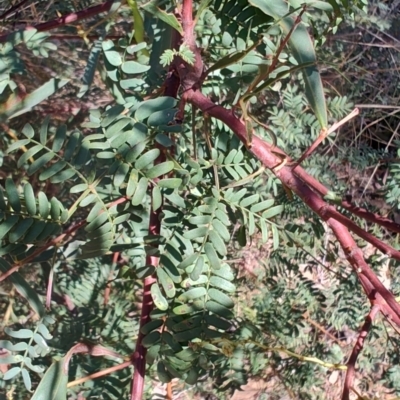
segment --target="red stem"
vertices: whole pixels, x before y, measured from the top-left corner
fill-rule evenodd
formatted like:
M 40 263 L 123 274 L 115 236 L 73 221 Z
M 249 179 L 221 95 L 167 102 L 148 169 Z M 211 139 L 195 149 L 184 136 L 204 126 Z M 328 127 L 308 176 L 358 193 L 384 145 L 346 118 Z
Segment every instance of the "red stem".
M 307 185 L 294 173 L 290 167 L 284 167 L 278 170 L 273 168 L 281 164 L 281 159 L 272 151 L 272 146 L 265 142 L 257 136 L 254 135 L 251 150 L 256 158 L 260 160 L 267 168 L 271 169 L 282 182 L 286 186 L 295 193 L 318 215 L 330 225 L 343 248 L 348 259 L 360 278 L 365 278 L 363 286 L 365 290 L 367 280 L 373 286 L 368 290 L 367 294 L 371 295 L 372 291 L 377 292 L 384 300 L 388 306 L 386 310 L 389 316 L 398 324 L 400 321 L 400 306 L 395 300 L 392 294 L 383 285 L 372 270 L 364 260 L 361 250 L 357 247 L 346 226 L 332 218 L 326 211 L 330 209 L 334 210 L 334 208 L 328 204 L 313 190 Z M 216 105 L 199 91 L 191 89 L 184 93 L 184 99 L 210 115 L 223 121 L 239 138 L 244 143 L 246 143 L 247 137 L 246 129 L 242 122 L 234 115 L 223 107 Z M 296 171 L 301 168 L 297 167 Z
M 147 349 L 142 344 L 142 342 L 144 335 L 139 331 L 135 352 L 132 356 L 132 363 L 134 366 L 134 370 L 130 400 L 141 400 L 142 398 L 144 387 L 144 381 L 146 369 L 146 358 Z M 150 291 L 152 284 L 157 280 L 152 276 L 151 276 L 144 279 L 143 296 L 142 308 L 140 322 L 140 328 L 146 324 L 150 319 L 150 313 L 153 308 L 153 302 Z M 156 266 L 158 265 L 158 258 L 152 257 L 147 257 L 146 263 Z
M 19 8 L 23 6 L 28 0 L 23 0 L 17 4 L 13 6 L 2 14 L 0 15 L 0 19 L 4 19 L 9 15 L 11 14 Z
M 141 328 L 150 320 L 150 314 L 153 308 L 153 300 L 150 292 L 152 284 L 156 282 L 155 276 L 150 276 L 144 279 L 143 296 L 139 332 L 135 351 L 132 356 L 132 363 L 134 366 L 134 370 L 131 393 L 131 400 L 141 400 L 143 394 L 145 373 L 146 371 L 146 358 L 147 349 L 141 344 L 144 336 L 141 332 Z M 159 235 L 161 226 L 160 212 L 161 208 L 156 211 L 151 210 L 149 225 L 149 234 L 155 235 Z M 152 256 L 146 256 L 146 264 L 157 267 L 159 262 L 159 258 Z
M 147 349 L 141 344 L 144 336 L 139 330 L 139 334 L 136 346 L 135 352 L 132 357 L 132 361 L 134 365 L 134 372 L 130 400 L 141 400 L 143 393 L 146 368 L 146 358 Z M 140 328 L 146 324 L 150 319 L 150 313 L 153 308 L 153 302 L 150 290 L 152 284 L 157 280 L 152 276 L 144 279 L 144 292 L 140 323 Z M 180 82 L 179 76 L 173 68 L 171 68 L 164 83 L 164 95 L 177 98 Z M 149 233 L 155 235 L 160 235 L 161 225 L 161 216 L 162 206 L 156 211 L 151 210 L 149 225 Z M 157 267 L 159 262 L 159 258 L 152 256 L 147 256 L 146 264 Z M 172 35 L 171 49 L 177 47 L 180 39 L 180 35 Z M 158 163 L 165 161 L 165 153 L 163 151 L 155 162 Z
M 355 374 L 355 366 L 358 356 L 363 348 L 365 340 L 372 326 L 372 323 L 380 309 L 378 305 L 373 305 L 370 311 L 365 320 L 358 337 L 356 343 L 353 348 L 351 355 L 347 363 L 347 368 L 343 391 L 342 396 L 342 400 L 350 400 L 350 389 L 353 385 Z
M 395 232 L 400 233 L 400 225 L 389 219 L 375 214 L 364 209 L 356 206 L 347 201 L 343 200 L 340 205 L 349 211 L 353 214 L 373 223 L 375 223 L 391 231 Z M 309 186 L 323 197 L 328 195 L 328 189 L 313 177 L 308 174 L 303 168 L 296 167 L 295 174 L 301 179 Z
M 397 250 L 381 241 L 373 235 L 366 231 L 361 228 L 351 220 L 347 217 L 338 212 L 334 207 L 327 205 L 324 211 L 321 210 L 321 215 L 323 214 L 326 220 L 327 217 L 332 218 L 340 222 L 344 225 L 350 230 L 355 233 L 360 237 L 370 243 L 375 247 L 393 259 L 400 260 L 400 251 Z
M 114 0 L 109 0 L 96 6 L 90 7 L 81 11 L 75 13 L 71 13 L 64 16 L 51 21 L 46 22 L 34 25 L 35 26 L 28 26 L 23 30 L 35 29 L 40 32 L 42 31 L 46 31 L 65 25 L 100 14 L 101 13 L 109 11 Z M 0 43 L 6 42 L 9 35 L 10 34 L 0 35 Z

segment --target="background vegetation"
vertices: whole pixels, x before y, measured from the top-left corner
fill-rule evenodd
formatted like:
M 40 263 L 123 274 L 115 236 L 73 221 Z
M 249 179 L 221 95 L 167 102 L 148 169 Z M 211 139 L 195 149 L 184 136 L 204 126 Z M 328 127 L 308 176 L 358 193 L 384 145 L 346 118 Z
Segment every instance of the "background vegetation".
M 285 176 L 290 167 L 278 148 L 297 160 L 319 135 L 321 118 L 306 93 L 307 77 L 297 67 L 296 44 L 285 43 L 281 19 L 271 1 L 269 14 L 257 1 L 205 1 L 194 5 L 195 31 L 205 70 L 223 59 L 225 64 L 211 72 L 201 84 L 206 98 L 228 110 L 235 125 L 250 122 L 254 131 L 253 148 L 248 152 L 245 138 L 228 125 L 227 113 L 219 119 L 188 94 L 199 56 L 190 46 L 188 23 L 174 16 L 175 7 L 185 16 L 185 4 L 107 1 L 21 2 L 6 0 L 0 4 L 0 265 L 2 325 L 0 347 L 0 398 L 9 399 L 140 399 L 229 398 L 286 399 L 394 399 L 400 396 L 399 316 L 388 295 L 399 296 L 398 261 L 400 166 L 398 147 L 400 18 L 398 1 L 344 1 L 308 2 L 290 1 L 290 16 L 301 13 L 314 41 L 325 94 L 329 127 L 358 107 L 361 114 L 330 135 L 304 163 L 303 183 L 339 213 L 321 215 Z M 273 64 L 264 90 L 249 98 L 252 121 L 237 102 L 260 71 Z M 354 232 L 354 222 L 363 232 L 350 247 L 331 218 Z M 363 264 L 356 257 L 360 248 L 367 264 L 390 293 L 362 273 Z M 256 136 L 261 138 L 278 168 L 271 168 L 256 152 L 263 148 Z M 146 375 L 142 397 L 140 370 Z M 322 195 L 317 181 L 330 190 Z M 178 30 L 187 41 L 181 46 Z

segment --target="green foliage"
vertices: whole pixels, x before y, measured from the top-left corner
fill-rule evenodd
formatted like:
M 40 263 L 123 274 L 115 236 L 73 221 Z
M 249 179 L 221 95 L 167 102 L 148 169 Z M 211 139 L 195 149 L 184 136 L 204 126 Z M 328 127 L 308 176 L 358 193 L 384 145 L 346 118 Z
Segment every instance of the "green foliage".
M 190 65 L 194 65 L 195 58 L 193 52 L 184 44 L 182 44 L 177 52 L 177 50 L 174 50 L 168 49 L 161 55 L 160 59 L 161 65 L 164 67 L 170 65 L 176 55 L 180 57 L 186 62 Z
M 27 341 L 20 341 L 15 344 L 8 340 L 4 340 L 0 341 L 1 347 L 7 350 L 9 354 L 0 361 L 5 364 L 10 364 L 13 366 L 2 376 L 5 381 L 21 377 L 27 390 L 31 392 L 32 384 L 30 375 L 31 371 L 36 373 L 40 373 L 44 371 L 44 367 L 31 363 L 36 359 L 46 356 L 50 351 L 47 341 L 53 338 L 45 324 L 41 321 L 36 326 L 34 330 L 26 329 L 13 330 L 5 327 L 4 332 L 10 337 L 16 339 L 24 339 Z M 45 316 L 45 320 L 49 323 L 55 323 L 51 318 Z M 18 366 L 13 365 L 18 364 Z

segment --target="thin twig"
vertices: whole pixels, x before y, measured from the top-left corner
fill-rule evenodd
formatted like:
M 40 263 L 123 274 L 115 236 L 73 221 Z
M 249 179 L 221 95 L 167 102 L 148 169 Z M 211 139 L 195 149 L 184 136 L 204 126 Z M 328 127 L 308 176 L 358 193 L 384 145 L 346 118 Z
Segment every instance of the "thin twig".
M 54 246 L 58 245 L 70 236 L 79 229 L 86 224 L 85 219 L 76 224 L 74 224 L 64 233 L 55 238 L 50 240 L 44 245 L 35 251 L 30 255 L 24 259 L 16 263 L 5 273 L 0 276 L 0 282 L 7 278 L 12 274 L 17 271 L 20 267 L 32 261 L 37 256 L 43 253 L 47 249 Z
M 92 374 L 88 376 L 72 381 L 67 384 L 68 388 L 81 384 L 87 381 L 99 378 L 110 374 L 116 371 L 123 369 L 132 365 L 132 361 L 127 361 L 123 363 L 103 370 Z
M 304 160 L 310 156 L 319 145 L 328 135 L 332 133 L 336 130 L 341 126 L 359 114 L 359 110 L 357 108 L 353 110 L 353 111 L 340 121 L 332 125 L 328 130 L 324 129 L 323 129 L 318 137 L 314 142 L 302 155 L 296 162 L 293 167 L 293 170 L 297 168 L 297 166 L 301 164 Z
M 342 396 L 342 400 L 350 400 L 350 389 L 353 385 L 355 376 L 355 366 L 358 356 L 363 348 L 364 346 L 365 340 L 372 326 L 372 323 L 380 309 L 379 305 L 375 304 L 371 308 L 360 331 L 360 332 L 350 357 L 347 363 L 347 368 L 343 391 Z
M 51 21 L 46 22 L 30 26 L 25 27 L 24 31 L 25 30 L 35 29 L 40 32 L 49 30 L 88 18 L 101 13 L 109 11 L 114 1 L 115 0 L 109 0 L 100 4 L 83 10 L 75 13 L 71 13 Z M 0 36 L 0 43 L 3 43 L 7 41 L 10 33 Z
M 0 16 L 0 20 L 4 19 L 18 9 L 24 5 L 28 0 L 23 0 L 17 4 L 13 6 L 2 14 Z

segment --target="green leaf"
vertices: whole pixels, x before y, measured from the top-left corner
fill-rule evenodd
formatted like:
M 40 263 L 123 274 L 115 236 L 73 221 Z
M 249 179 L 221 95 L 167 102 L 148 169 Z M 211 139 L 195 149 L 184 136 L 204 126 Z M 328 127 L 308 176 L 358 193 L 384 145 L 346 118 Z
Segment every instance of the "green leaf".
M 15 104 L 7 110 L 2 112 L 0 119 L 4 121 L 8 118 L 10 119 L 27 112 L 31 110 L 35 106 L 52 95 L 68 83 L 70 79 L 59 79 L 53 78 L 35 90 L 31 93 L 27 95 L 19 102 Z
M 146 172 L 146 175 L 149 179 L 153 179 L 163 175 L 165 175 L 172 171 L 174 167 L 174 162 L 172 161 L 166 161 L 159 164 L 158 164 L 151 168 Z
M 263 211 L 262 217 L 266 219 L 270 219 L 283 212 L 284 208 L 284 205 L 278 205 L 276 206 L 271 208 L 264 212 Z
M 230 297 L 221 291 L 214 288 L 210 288 L 208 291 L 208 295 L 211 299 L 228 308 L 232 308 L 234 307 L 234 303 Z
M 12 379 L 16 376 L 21 372 L 21 368 L 19 367 L 14 367 L 10 369 L 3 375 L 2 379 L 4 380 L 8 380 Z
M 186 208 L 186 204 L 184 199 L 176 192 L 172 192 L 174 193 L 164 195 L 171 203 L 176 205 L 177 206 L 182 208 Z
M 103 212 L 98 215 L 92 220 L 90 222 L 85 228 L 85 231 L 88 232 L 92 232 L 94 231 L 104 224 L 108 219 L 108 214 L 107 212 Z
M 80 193 L 84 191 L 88 188 L 88 184 L 84 183 L 82 183 L 74 186 L 70 189 L 70 193 L 72 194 L 76 193 Z
M 141 104 L 136 111 L 135 116 L 136 120 L 142 121 L 149 117 L 152 114 L 161 110 L 174 108 L 178 101 L 174 98 L 165 96 L 162 96 L 155 99 L 148 100 L 142 103 Z
M 7 210 L 7 204 L 5 200 L 4 193 L 1 187 L 0 188 L 0 210 L 4 210 L 3 211 Z
M 31 400 L 66 400 L 67 396 L 68 370 L 64 371 L 65 365 L 65 357 L 58 361 L 53 363 L 46 372 L 39 384 Z
M 214 219 L 212 222 L 213 227 L 216 232 L 218 232 L 218 234 L 225 242 L 229 242 L 230 238 L 230 234 L 228 230 L 224 224 L 218 219 Z
M 250 208 L 250 210 L 252 213 L 256 213 L 264 210 L 271 207 L 274 203 L 274 201 L 273 199 L 270 199 L 263 201 L 254 205 Z
M 28 169 L 27 173 L 29 174 L 27 175 L 31 175 L 35 173 L 44 166 L 55 157 L 55 153 L 46 153 L 34 161 Z
M 279 247 L 279 233 L 277 228 L 276 225 L 272 224 L 272 228 L 273 246 L 274 250 L 277 250 Z
M 31 361 L 31 358 L 27 357 L 25 357 L 24 360 L 25 365 L 31 370 L 37 373 L 42 373 L 44 370 L 44 368 L 40 366 L 36 365 L 33 365 Z
M 155 282 L 151 287 L 151 295 L 154 303 L 157 308 L 164 311 L 168 309 L 168 302 L 164 296 L 162 294 L 159 285 Z
M 53 337 L 50 333 L 48 329 L 43 323 L 39 323 L 37 326 L 37 328 L 38 332 L 42 335 L 44 339 L 49 340 L 51 340 Z
M 125 109 L 124 105 L 118 104 L 114 106 L 109 108 L 103 115 L 103 120 L 102 118 L 101 125 L 102 127 L 106 127 L 110 125 Z
M 129 118 L 124 117 L 119 119 L 114 123 L 113 124 L 108 126 L 106 130 L 105 135 L 109 139 L 116 135 L 119 135 L 123 129 L 129 125 L 129 124 L 133 121 Z
M 182 302 L 186 302 L 194 300 L 207 294 L 207 290 L 203 287 L 200 287 L 196 288 L 192 288 L 180 295 L 177 300 Z
M 63 145 L 66 138 L 67 126 L 63 124 L 64 125 L 60 125 L 57 129 L 56 134 L 53 140 L 52 150 L 56 153 L 58 153 L 61 149 Z
M 29 391 L 30 391 L 32 386 L 31 383 L 31 379 L 28 371 L 24 368 L 21 371 L 23 379 L 24 384 L 26 389 Z
M 0 239 L 3 239 L 8 232 L 12 229 L 14 225 L 18 222 L 19 218 L 17 215 L 10 215 L 1 223 L 0 224 Z
M 38 345 L 42 348 L 48 351 L 50 350 L 46 342 L 42 336 L 40 334 L 36 333 L 33 335 L 33 339 L 36 343 Z
M 39 213 L 43 219 L 47 219 L 47 218 L 50 213 L 50 204 L 45 193 L 39 191 L 38 198 Z
M 64 208 L 62 204 L 59 200 L 54 197 L 52 197 L 50 201 L 51 211 L 50 209 L 51 216 L 53 220 L 59 220 L 60 216 L 64 209 Z
M 202 226 L 204 227 L 195 228 L 191 230 L 185 232 L 183 236 L 184 236 L 184 238 L 191 240 L 198 238 L 205 237 L 209 229 L 207 226 Z
M 158 111 L 150 115 L 147 121 L 148 125 L 151 126 L 169 125 L 171 123 L 175 121 L 175 116 L 177 112 L 177 109 L 167 109 L 159 111 Z
M 127 61 L 123 63 L 122 64 L 121 69 L 124 73 L 131 74 L 140 74 L 145 72 L 149 70 L 151 66 L 141 64 L 135 61 Z
M 174 283 L 170 276 L 166 273 L 162 267 L 158 267 L 156 270 L 159 283 L 161 284 L 167 297 L 172 298 L 174 297 L 176 292 Z
M 74 132 L 69 138 L 69 139 L 66 146 L 65 146 L 63 158 L 64 160 L 69 161 L 71 160 L 73 155 L 81 145 L 81 140 L 83 139 L 82 135 L 78 132 Z
M 313 63 L 315 64 L 302 69 L 303 76 L 305 84 L 305 92 L 307 99 L 319 122 L 322 129 L 327 127 L 328 121 L 325 95 L 320 74 L 316 65 L 317 61 L 313 43 L 311 38 L 304 24 L 300 23 L 292 33 L 289 40 L 289 45 L 296 60 L 300 65 L 304 64 Z M 279 21 L 279 23 L 283 31 L 286 35 L 290 32 L 295 22 L 291 16 Z
M 154 211 L 158 210 L 162 205 L 163 198 L 159 187 L 158 186 L 154 186 L 152 192 L 152 207 Z
M 141 327 L 140 332 L 145 335 L 149 334 L 151 332 L 156 329 L 157 329 L 163 325 L 163 321 L 161 320 L 154 320 L 147 323 L 143 326 Z
M 119 53 L 119 52 L 112 50 L 107 50 L 109 51 L 104 51 L 104 54 L 108 62 L 113 66 L 117 67 L 121 65 L 122 63 L 122 59 Z
M 212 219 L 212 216 L 210 215 L 202 215 L 198 216 L 193 216 L 189 218 L 188 222 L 193 225 L 205 225 L 210 223 Z
M 26 299 L 32 308 L 41 318 L 44 316 L 45 312 L 42 302 L 39 298 L 35 290 L 33 290 L 30 286 L 25 280 L 18 272 L 15 272 L 6 279 L 10 280 L 20 295 Z M 11 267 L 5 260 L 0 258 L 0 269 L 2 273 L 6 273 Z
M 164 178 L 166 179 L 161 179 L 161 180 L 157 182 L 157 185 L 163 188 L 172 189 L 176 189 L 180 187 L 182 183 L 182 179 L 178 178 Z
M 33 338 L 34 332 L 28 329 L 20 329 L 17 331 L 15 331 L 7 327 L 5 327 L 4 330 L 7 335 L 14 338 L 23 339 L 29 339 Z
M 74 158 L 73 164 L 74 163 L 76 168 L 77 168 L 85 164 L 86 164 L 87 161 L 90 160 L 90 151 L 89 147 L 87 143 L 81 143 L 81 146 Z
M 200 277 L 200 275 L 203 271 L 204 263 L 204 258 L 201 256 L 199 256 L 197 260 L 193 269 L 190 274 L 190 278 L 194 281 L 198 281 Z
M 28 160 L 31 156 L 32 157 L 43 149 L 43 146 L 39 144 L 32 147 L 22 154 L 20 158 L 18 159 L 17 166 L 19 168 L 25 164 Z
M 197 285 L 203 285 L 207 283 L 208 281 L 208 277 L 205 275 L 200 275 L 198 279 L 195 280 L 188 278 L 182 281 L 181 286 L 181 287 L 186 288 Z
M 185 269 L 196 261 L 198 257 L 198 254 L 194 253 L 195 254 L 192 254 L 186 258 L 178 265 L 178 269 Z
M 21 210 L 21 204 L 18 191 L 16 186 L 11 178 L 7 178 L 6 180 L 5 187 L 8 198 L 9 203 L 14 211 L 18 214 Z
M 211 230 L 209 233 L 209 238 L 217 252 L 222 256 L 224 256 L 227 254 L 227 250 L 224 242 L 220 235 L 214 230 Z
M 147 348 L 152 346 L 160 342 L 161 338 L 161 333 L 158 331 L 152 331 L 152 332 L 145 336 L 142 341 L 143 346 Z
M 173 308 L 173 313 L 177 315 L 180 315 L 191 314 L 201 310 L 204 308 L 204 302 L 202 301 L 196 300 L 198 301 L 188 304 L 184 304 Z M 175 338 L 180 341 L 181 341 L 182 337 L 183 336 L 179 335 Z
M 244 198 L 240 203 L 240 206 L 246 208 L 250 205 L 254 203 L 259 200 L 259 194 L 254 194 Z
M 26 124 L 25 124 L 22 130 L 22 134 L 26 137 L 30 139 L 33 138 L 35 133 L 33 127 L 28 123 Z
M 218 329 L 220 329 L 226 331 L 230 328 L 231 328 L 232 324 L 225 320 L 213 314 L 209 314 L 205 317 L 207 324 L 214 326 Z
M 230 221 L 227 213 L 226 210 L 222 211 L 220 209 L 216 209 L 218 210 L 215 210 L 215 216 L 226 226 L 230 226 Z
M 122 163 L 118 168 L 114 176 L 114 178 L 113 183 L 115 187 L 119 187 L 123 184 L 128 173 L 130 169 L 130 167 L 128 164 L 124 163 Z
M 237 237 L 239 245 L 243 247 L 245 247 L 247 242 L 246 229 L 244 225 L 243 225 L 239 228 Z
M 271 1 L 261 0 L 248 0 L 251 5 L 258 8 L 267 15 L 271 16 L 275 19 L 279 19 L 288 13 L 289 9 L 288 4 L 282 0 L 275 0 Z
M 137 160 L 135 164 L 135 168 L 138 170 L 142 170 L 143 169 L 152 163 L 157 159 L 160 154 L 160 150 L 156 148 L 150 150 L 144 154 Z
M 44 181 L 50 178 L 58 173 L 62 170 L 67 166 L 67 162 L 63 160 L 60 160 L 55 163 L 51 165 L 47 168 L 39 175 L 39 180 Z
M 183 36 L 183 29 L 181 25 L 174 14 L 173 13 L 169 13 L 159 8 L 158 5 L 159 2 L 156 0 L 152 0 L 147 3 L 141 6 L 144 10 L 151 14 L 155 17 L 163 21 L 170 26 L 176 30 Z
M 136 189 L 138 182 L 138 171 L 136 170 L 132 170 L 129 178 L 126 190 L 126 195 L 128 198 L 132 197 Z
M 212 301 L 208 301 L 205 305 L 206 309 L 212 312 L 213 313 L 226 318 L 233 318 L 233 314 L 232 311 L 220 304 L 216 302 Z
M 210 265 L 212 269 L 220 269 L 221 266 L 219 258 L 214 248 L 210 243 L 206 243 L 204 247 L 206 255 L 209 260 Z
M 267 242 L 268 238 L 269 230 L 268 232 L 268 227 L 264 219 L 260 219 L 260 223 L 262 235 L 262 240 L 265 244 Z
M 21 219 L 18 223 L 12 230 L 9 234 L 9 239 L 10 243 L 16 243 L 19 239 L 20 241 L 21 237 L 25 235 L 25 234 L 33 224 L 34 220 L 33 218 L 29 218 L 25 219 Z
M 181 345 L 174 339 L 173 335 L 169 332 L 164 330 L 162 333 L 162 341 L 170 347 L 173 351 L 175 353 L 181 352 L 183 349 Z M 178 364 L 182 366 L 186 364 L 181 360 L 180 360 L 175 357 L 170 357 L 170 359 L 171 363 L 173 359 L 174 364 L 176 365 Z
M 138 183 L 134 194 L 131 201 L 132 205 L 136 206 L 141 204 L 147 192 L 148 185 L 148 181 L 146 177 L 142 177 Z
M 178 284 L 182 281 L 182 278 L 177 268 L 174 264 L 170 259 L 170 258 L 165 255 L 161 255 L 160 260 L 160 265 L 164 265 L 165 270 L 174 282 Z
M 47 115 L 44 120 L 40 128 L 40 132 L 39 130 L 40 136 L 40 142 L 44 147 L 47 143 L 47 138 L 48 128 L 50 120 L 50 116 L 48 115 Z
M 30 143 L 31 141 L 28 139 L 21 139 L 23 140 L 19 140 L 13 143 L 8 147 L 6 152 L 9 153 L 13 152 L 14 151 L 22 149 L 20 148 Z
M 210 67 L 206 72 L 207 75 L 217 70 L 222 69 L 231 65 L 237 63 L 241 60 L 250 52 L 254 49 L 254 45 L 244 50 L 236 51 L 227 55 L 223 57 Z
M 216 276 L 212 276 L 210 279 L 210 285 L 223 290 L 229 292 L 233 293 L 236 290 L 235 285 L 228 281 L 220 277 Z

